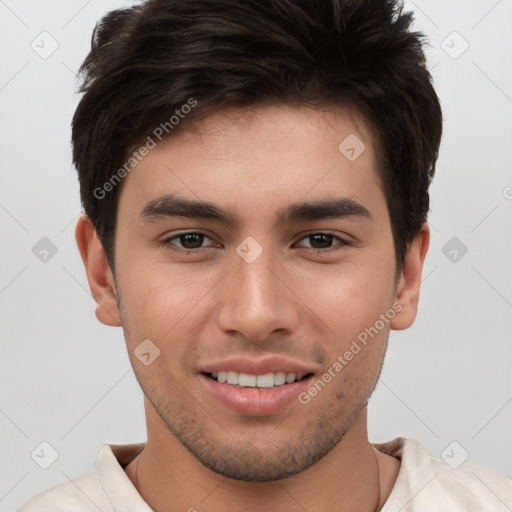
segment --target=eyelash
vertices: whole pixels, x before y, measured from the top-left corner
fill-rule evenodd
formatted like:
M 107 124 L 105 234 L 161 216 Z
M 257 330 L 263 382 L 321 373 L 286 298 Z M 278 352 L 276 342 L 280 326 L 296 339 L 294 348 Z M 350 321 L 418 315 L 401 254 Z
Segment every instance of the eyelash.
M 194 253 L 198 253 L 203 250 L 209 250 L 212 248 L 202 247 L 191 249 L 180 248 L 172 245 L 171 242 L 183 236 L 190 235 L 200 235 L 206 238 L 211 238 L 204 233 L 194 231 L 190 232 L 186 232 L 177 234 L 160 241 L 160 245 L 173 251 L 187 255 Z M 330 252 L 330 251 L 341 250 L 344 246 L 349 245 L 349 242 L 334 234 L 329 232 L 319 231 L 321 232 L 311 232 L 302 237 L 299 241 L 300 241 L 315 235 L 326 235 L 338 240 L 340 244 L 339 248 L 335 246 L 323 249 L 310 248 L 306 247 L 304 248 L 316 254 Z

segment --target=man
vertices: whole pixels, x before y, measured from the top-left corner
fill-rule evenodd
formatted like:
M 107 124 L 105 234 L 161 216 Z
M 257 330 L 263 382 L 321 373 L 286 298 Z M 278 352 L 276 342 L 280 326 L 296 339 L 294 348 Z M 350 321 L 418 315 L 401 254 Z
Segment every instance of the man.
M 367 405 L 381 372 L 390 330 L 408 329 L 416 317 L 423 263 L 428 249 L 428 188 L 434 172 L 442 131 L 441 108 L 426 67 L 420 34 L 409 31 L 412 18 L 395 1 L 305 0 L 150 0 L 140 5 L 107 14 L 96 28 L 91 51 L 82 66 L 84 95 L 73 118 L 73 148 L 85 213 L 76 225 L 76 238 L 101 323 L 123 328 L 131 363 L 145 396 L 147 443 L 102 446 L 95 470 L 34 496 L 20 511 L 249 511 L 500 511 L 512 507 L 512 482 L 494 472 L 466 463 L 456 470 L 429 456 L 415 439 L 398 438 L 382 444 L 370 444 L 367 433 Z

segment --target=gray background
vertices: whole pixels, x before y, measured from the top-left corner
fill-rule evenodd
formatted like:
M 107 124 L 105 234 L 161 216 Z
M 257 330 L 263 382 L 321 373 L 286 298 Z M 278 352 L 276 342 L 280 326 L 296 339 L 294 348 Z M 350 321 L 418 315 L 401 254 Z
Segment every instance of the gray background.
M 126 1 L 0 0 L 0 35 L 2 58 L 0 73 L 0 223 L 3 243 L 0 253 L 0 338 L 2 343 L 0 401 L 1 456 L 0 511 L 12 511 L 33 494 L 93 468 L 101 444 L 145 441 L 142 394 L 131 370 L 121 329 L 103 326 L 94 317 L 94 305 L 74 237 L 74 226 L 81 211 L 76 174 L 70 159 L 70 120 L 77 102 L 75 73 L 88 50 L 91 32 L 96 20 L 109 9 L 132 4 Z M 418 0 L 404 4 L 416 13 L 415 27 L 428 35 L 431 46 L 426 52 L 444 111 L 444 136 L 432 193 L 432 243 L 425 267 L 419 316 L 412 329 L 393 333 L 382 376 L 370 405 L 369 426 L 371 441 L 385 441 L 399 435 L 418 438 L 433 456 L 463 460 L 487 466 L 512 478 L 512 343 L 512 248 L 510 223 L 512 219 L 512 43 L 511 38 L 512 0 Z M 51 449 L 39 446 L 46 440 L 59 455 L 47 470 L 38 465 L 51 462 Z M 39 253 L 48 246 L 47 237 L 58 252 Z M 30 457 L 34 450 L 45 457 Z

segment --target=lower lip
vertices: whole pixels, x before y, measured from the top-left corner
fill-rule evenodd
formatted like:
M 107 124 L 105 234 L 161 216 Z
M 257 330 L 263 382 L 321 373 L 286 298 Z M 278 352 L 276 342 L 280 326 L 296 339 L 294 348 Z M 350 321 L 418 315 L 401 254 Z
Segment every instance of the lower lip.
M 259 416 L 270 415 L 278 412 L 297 399 L 298 395 L 308 387 L 312 376 L 310 376 L 299 381 L 270 388 L 252 388 L 236 387 L 225 383 L 221 383 L 203 374 L 199 375 L 208 392 L 217 400 L 232 410 L 240 414 L 254 416 Z

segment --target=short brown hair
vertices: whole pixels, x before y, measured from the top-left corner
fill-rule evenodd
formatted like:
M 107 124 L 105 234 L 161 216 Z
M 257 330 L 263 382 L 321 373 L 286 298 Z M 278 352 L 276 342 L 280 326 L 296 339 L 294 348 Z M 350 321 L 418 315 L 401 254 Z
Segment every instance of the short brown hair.
M 83 80 L 80 90 L 83 94 L 72 121 L 73 160 L 78 171 L 82 206 L 95 227 L 110 266 L 114 272 L 114 243 L 118 200 L 121 187 L 109 186 L 109 191 L 98 199 L 97 189 L 110 181 L 126 162 L 131 152 L 159 126 L 169 122 L 172 115 L 192 98 L 198 103 L 180 124 L 227 106 L 245 106 L 289 100 L 312 104 L 327 103 L 353 106 L 364 115 L 378 136 L 376 151 L 391 221 L 398 268 L 402 265 L 409 243 L 426 221 L 429 207 L 429 186 L 434 173 L 442 132 L 442 112 L 423 53 L 424 34 L 410 31 L 413 18 L 397 0 L 150 0 L 130 8 L 115 10 L 105 15 L 94 29 L 91 49 L 80 69 Z M 174 131 L 168 129 L 164 136 L 170 137 Z

